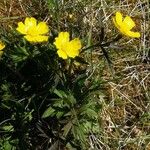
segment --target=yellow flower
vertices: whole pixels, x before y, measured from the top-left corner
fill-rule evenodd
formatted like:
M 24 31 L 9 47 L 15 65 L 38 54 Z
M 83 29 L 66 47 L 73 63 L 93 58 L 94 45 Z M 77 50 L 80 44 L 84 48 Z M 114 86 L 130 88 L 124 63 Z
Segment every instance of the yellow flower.
M 34 18 L 33 17 L 29 18 L 28 17 L 26 18 L 24 24 L 23 22 L 19 22 L 18 24 L 17 31 L 18 31 L 25 36 L 23 37 L 30 42 L 44 42 L 48 41 L 48 36 L 44 35 L 46 34 L 50 31 L 49 30 L 47 23 L 46 25 L 46 22 L 41 22 L 37 23 L 37 20 Z
M 58 36 L 58 37 L 55 38 L 55 40 L 54 44 L 58 50 L 57 52 L 58 56 L 64 59 L 67 59 L 69 57 L 74 58 L 79 55 L 79 51 L 81 48 L 81 40 L 80 42 L 79 38 L 76 38 L 70 41 L 69 40 L 69 33 L 67 32 L 60 32 Z
M 0 42 L 0 57 L 1 57 L 3 53 L 3 49 L 5 48 L 5 44 L 1 41 Z
M 127 36 L 135 38 L 139 38 L 140 37 L 140 33 L 138 32 L 134 32 L 130 30 L 134 27 L 135 27 L 135 22 L 130 18 L 132 17 L 126 16 L 123 20 L 123 17 L 121 13 L 120 12 L 116 12 L 116 14 L 114 18 L 113 16 L 113 21 L 115 25 L 121 33 Z

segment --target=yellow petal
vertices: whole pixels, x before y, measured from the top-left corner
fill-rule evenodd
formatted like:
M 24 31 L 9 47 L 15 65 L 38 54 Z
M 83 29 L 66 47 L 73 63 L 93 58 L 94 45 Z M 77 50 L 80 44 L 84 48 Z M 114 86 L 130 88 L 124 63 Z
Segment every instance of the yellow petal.
M 37 26 L 37 30 L 39 34 L 45 34 L 49 32 L 49 30 L 48 25 L 44 22 L 40 22 Z
M 23 34 L 26 34 L 27 33 L 27 29 L 25 25 L 24 26 L 23 22 L 19 22 L 18 25 L 17 29 L 16 30 Z
M 65 43 L 69 42 L 69 33 L 67 32 L 60 32 L 58 36 L 58 37 L 55 38 L 55 40 L 54 45 L 55 45 L 57 49 L 62 49 L 62 47 Z
M 130 18 L 132 17 L 126 16 L 124 20 L 123 21 L 123 25 L 126 26 L 127 29 L 130 30 L 135 26 L 135 24 L 133 20 Z
M 35 41 L 35 37 L 30 35 L 28 35 L 24 36 L 25 39 L 30 42 L 34 42 Z
M 79 51 L 81 48 L 81 41 L 77 38 L 75 38 L 75 39 L 69 42 L 66 46 L 66 52 L 68 56 L 73 58 L 79 55 Z
M 66 53 L 64 51 L 60 50 L 57 51 L 58 56 L 64 59 L 67 59 L 68 58 Z
M 48 40 L 48 36 L 39 36 L 41 35 L 34 36 L 30 35 L 27 35 L 23 37 L 25 38 L 25 39 L 30 42 L 38 43 L 39 41 L 39 43 L 42 42 L 47 42 Z
M 3 48 L 4 49 L 5 48 L 5 44 L 1 41 L 0 42 L 0 50 L 1 52 Z
M 34 18 L 33 17 L 29 18 L 27 17 L 25 20 L 25 26 L 29 28 L 32 27 L 36 27 L 37 23 L 37 20 Z
M 30 26 L 32 27 L 28 28 L 27 33 L 27 35 L 35 36 L 39 35 L 38 30 L 37 32 L 37 27 Z
M 74 58 L 79 55 L 79 51 L 78 50 L 74 51 L 72 50 L 74 49 L 70 49 L 67 51 L 67 55 L 72 58 Z
M 123 25 L 122 20 L 123 18 L 121 13 L 120 12 L 116 12 L 115 18 L 114 16 L 113 18 L 113 22 L 116 27 L 117 27 L 120 32 L 123 32 L 119 30 L 122 30 L 120 29 L 122 26 Z
M 116 23 L 119 27 L 122 23 L 122 20 L 123 18 L 121 13 L 120 12 L 116 12 L 115 21 L 116 19 Z
M 75 38 L 74 40 L 70 41 L 70 43 L 75 50 L 77 50 L 81 49 L 81 40 L 80 42 L 79 38 Z
M 135 38 L 139 38 L 141 36 L 139 32 L 127 31 L 125 34 L 128 36 Z
M 113 22 L 115 26 L 119 29 L 120 29 L 120 27 L 116 22 L 116 20 L 114 16 L 113 18 Z
M 48 40 L 48 36 L 44 36 L 38 35 L 40 36 L 36 36 L 36 42 L 47 42 Z
M 60 32 L 58 38 L 60 38 L 63 42 L 61 43 L 69 42 L 69 36 L 70 36 L 68 32 Z

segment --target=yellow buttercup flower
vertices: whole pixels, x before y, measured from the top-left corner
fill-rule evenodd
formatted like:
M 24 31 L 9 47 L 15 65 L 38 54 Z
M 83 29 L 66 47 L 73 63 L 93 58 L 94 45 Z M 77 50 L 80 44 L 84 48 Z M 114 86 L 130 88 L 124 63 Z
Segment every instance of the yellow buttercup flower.
M 69 40 L 69 36 L 70 36 L 68 32 L 60 32 L 58 36 L 58 37 L 55 38 L 55 40 L 54 44 L 58 50 L 57 52 L 58 56 L 64 59 L 67 59 L 69 57 L 74 58 L 79 55 L 79 51 L 81 48 L 81 40 L 80 42 L 79 38 L 76 38 L 70 41 Z
M 130 18 L 132 17 L 126 16 L 123 20 L 123 17 L 121 13 L 120 12 L 116 12 L 116 14 L 114 18 L 113 16 L 113 21 L 115 25 L 121 33 L 127 36 L 135 38 L 139 38 L 140 37 L 140 33 L 138 32 L 131 31 L 132 28 L 135 27 L 135 22 Z
M 0 57 L 1 57 L 3 53 L 3 49 L 5 48 L 5 44 L 1 41 L 0 42 Z
M 29 18 L 27 17 L 24 22 L 23 24 L 23 22 L 19 22 L 18 24 L 17 31 L 18 31 L 25 36 L 23 37 L 30 42 L 35 42 L 33 43 L 40 42 L 44 42 L 48 41 L 48 36 L 45 35 L 49 32 L 48 24 L 47 26 L 46 22 L 41 22 L 37 23 L 37 20 L 34 18 L 33 17 Z

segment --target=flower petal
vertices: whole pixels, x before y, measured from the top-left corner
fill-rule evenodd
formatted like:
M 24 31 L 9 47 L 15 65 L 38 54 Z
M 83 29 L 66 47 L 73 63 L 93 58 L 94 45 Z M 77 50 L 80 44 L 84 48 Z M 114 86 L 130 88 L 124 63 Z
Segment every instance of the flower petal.
M 141 36 L 139 32 L 134 32 L 129 30 L 129 31 L 126 32 L 126 35 L 134 38 L 139 38 Z
M 19 22 L 18 24 L 18 28 L 17 26 L 16 30 L 23 34 L 26 34 L 27 33 L 27 29 L 25 25 L 24 26 L 23 22 Z
M 48 36 L 41 36 L 39 35 L 35 36 L 29 35 L 27 35 L 23 37 L 27 40 L 27 41 L 36 43 L 37 42 L 47 42 L 48 40 Z
M 116 27 L 120 30 L 120 27 L 117 23 L 115 17 L 113 17 L 113 22 Z
M 67 54 L 63 51 L 62 50 L 58 50 L 57 52 L 58 56 L 64 59 L 67 59 L 68 58 Z
M 70 41 L 70 43 L 75 50 L 77 50 L 81 49 L 81 40 L 80 42 L 79 38 L 75 38 L 74 40 Z
M 49 32 L 49 30 L 48 25 L 44 22 L 40 22 L 37 26 L 37 32 L 40 34 L 45 34 Z
M 44 36 L 38 35 L 40 36 L 36 36 L 36 42 L 47 42 L 48 40 L 48 36 Z
M 130 30 L 135 26 L 135 25 L 134 21 L 130 18 L 132 17 L 126 16 L 124 20 L 123 21 L 124 27 L 125 25 L 127 29 Z
M 1 41 L 0 42 L 0 50 L 1 52 L 3 48 L 4 49 L 5 48 L 5 44 Z
M 120 12 L 116 12 L 115 21 L 116 19 L 116 23 L 119 27 L 122 23 L 123 18 L 121 13 Z
M 62 47 L 65 43 L 69 42 L 69 33 L 67 32 L 60 32 L 58 36 L 58 37 L 55 38 L 55 40 L 54 45 L 55 45 L 57 49 L 62 49 Z
M 30 35 L 28 35 L 24 36 L 25 39 L 30 42 L 35 42 L 36 41 L 35 37 Z
M 33 17 L 29 18 L 27 17 L 25 20 L 25 26 L 29 28 L 32 27 L 36 27 L 37 23 L 37 20 L 34 18 Z
M 79 55 L 79 51 L 81 48 L 81 41 L 77 38 L 75 38 L 75 39 L 69 42 L 66 46 L 66 52 L 68 56 L 73 58 Z
M 32 27 L 28 28 L 27 33 L 27 35 L 38 36 L 39 34 L 36 27 L 30 26 Z

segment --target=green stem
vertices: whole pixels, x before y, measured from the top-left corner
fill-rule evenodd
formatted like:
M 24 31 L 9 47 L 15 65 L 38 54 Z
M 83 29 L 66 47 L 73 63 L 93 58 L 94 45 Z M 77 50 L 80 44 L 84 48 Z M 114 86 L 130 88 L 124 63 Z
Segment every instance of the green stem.
M 70 78 L 71 74 L 73 63 L 74 60 L 72 59 L 68 60 L 70 61 L 69 63 L 68 74 Z
M 101 49 L 108 64 L 110 71 L 112 75 L 113 77 L 114 75 L 114 69 L 112 65 L 112 63 L 108 55 L 108 54 L 103 46 L 101 46 Z
M 113 43 L 120 40 L 122 37 L 123 36 L 119 34 L 118 36 L 117 36 L 112 40 L 105 43 L 97 43 L 88 47 L 85 48 L 81 50 L 81 54 L 82 53 L 85 51 L 94 47 L 103 47 L 108 46 Z

